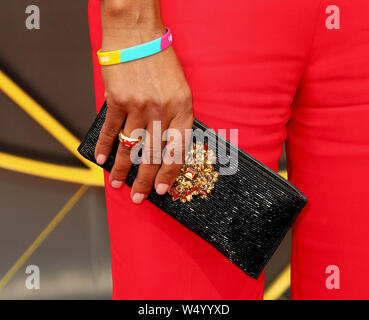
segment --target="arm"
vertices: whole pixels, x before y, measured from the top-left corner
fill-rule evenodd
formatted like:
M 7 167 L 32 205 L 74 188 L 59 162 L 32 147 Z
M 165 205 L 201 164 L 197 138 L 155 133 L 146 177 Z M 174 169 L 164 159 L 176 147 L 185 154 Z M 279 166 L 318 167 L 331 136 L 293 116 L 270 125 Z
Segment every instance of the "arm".
M 102 47 L 103 51 L 115 50 L 135 45 L 146 42 L 158 37 L 164 33 L 164 27 L 161 20 L 160 9 L 160 0 L 101 0 L 101 12 L 102 20 L 103 40 Z
M 154 127 L 153 121 L 160 121 L 162 134 L 166 129 L 176 129 L 181 133 L 182 141 L 173 148 L 183 156 L 185 151 L 185 129 L 191 129 L 193 120 L 191 93 L 179 61 L 172 46 L 169 48 L 155 55 L 131 62 L 115 65 L 101 67 L 106 91 L 106 98 L 108 106 L 107 116 L 100 135 L 96 149 L 95 156 L 98 163 L 104 163 L 111 150 L 125 119 L 124 133 L 129 136 L 132 131 L 138 128 L 145 128 L 149 134 L 145 140 L 145 145 L 143 155 L 151 163 L 141 163 L 136 179 L 132 187 L 131 198 L 136 203 L 141 203 L 146 197 L 154 186 L 158 194 L 164 194 L 175 180 L 182 165 L 181 163 L 171 164 L 158 161 L 165 143 L 154 143 L 153 139 Z M 161 20 L 159 0 L 101 0 L 101 7 L 103 34 L 102 52 L 125 48 L 155 39 L 163 35 L 165 30 Z M 120 144 L 117 154 L 116 160 L 110 175 L 110 182 L 113 187 L 120 188 L 124 181 L 131 166 L 130 149 Z

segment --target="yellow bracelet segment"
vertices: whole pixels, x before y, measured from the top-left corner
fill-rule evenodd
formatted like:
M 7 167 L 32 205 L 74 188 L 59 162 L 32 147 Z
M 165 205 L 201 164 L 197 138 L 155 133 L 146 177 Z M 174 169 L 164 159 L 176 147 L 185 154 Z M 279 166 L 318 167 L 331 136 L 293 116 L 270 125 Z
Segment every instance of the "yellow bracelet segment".
M 120 52 L 119 50 L 103 52 L 102 52 L 100 48 L 97 53 L 100 65 L 107 65 L 116 64 L 120 63 Z

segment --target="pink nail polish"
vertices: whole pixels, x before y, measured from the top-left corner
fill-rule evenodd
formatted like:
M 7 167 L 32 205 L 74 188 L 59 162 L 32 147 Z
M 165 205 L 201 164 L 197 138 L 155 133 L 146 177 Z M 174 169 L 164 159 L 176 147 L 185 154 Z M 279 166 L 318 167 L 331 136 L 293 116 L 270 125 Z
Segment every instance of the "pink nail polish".
M 123 183 L 122 181 L 114 180 L 111 182 L 111 185 L 112 187 L 117 189 L 121 187 Z
M 156 192 L 160 195 L 163 195 L 168 191 L 169 185 L 160 183 L 161 184 L 158 184 L 156 188 Z
M 107 158 L 105 155 L 101 154 L 99 154 L 96 159 L 96 162 L 101 165 L 104 164 Z
M 137 204 L 139 204 L 143 202 L 145 198 L 145 194 L 139 193 L 135 193 L 132 198 L 132 201 Z

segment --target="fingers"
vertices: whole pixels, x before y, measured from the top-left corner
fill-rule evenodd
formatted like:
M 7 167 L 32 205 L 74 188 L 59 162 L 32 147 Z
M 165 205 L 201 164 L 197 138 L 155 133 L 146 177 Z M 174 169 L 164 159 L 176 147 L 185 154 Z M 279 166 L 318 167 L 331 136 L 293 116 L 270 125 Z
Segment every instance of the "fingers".
M 156 175 L 160 167 L 162 155 L 162 150 L 164 146 L 164 143 L 161 138 L 164 130 L 162 129 L 167 127 L 167 123 L 163 121 L 153 121 L 148 124 L 145 139 L 141 163 L 135 180 L 132 186 L 131 195 L 132 201 L 137 204 L 142 203 L 146 198 L 152 189 Z
M 166 148 L 162 164 L 157 174 L 155 181 L 155 188 L 157 193 L 162 195 L 166 193 L 174 182 L 178 175 L 183 164 L 184 163 L 188 145 L 191 140 L 191 132 L 193 121 L 192 115 L 184 119 L 181 117 L 174 118 L 170 124 L 167 134 L 167 138 L 168 142 Z
M 101 130 L 98 141 L 96 145 L 95 152 L 95 158 L 97 163 L 101 165 L 104 164 L 110 153 L 113 145 L 118 136 L 120 130 L 123 123 L 125 117 L 125 113 L 118 108 L 113 105 L 109 105 L 107 109 L 107 113 L 106 118 Z
M 142 137 L 144 128 L 146 127 L 141 163 L 131 191 L 131 198 L 134 203 L 139 204 L 143 202 L 151 191 L 154 184 L 157 193 L 162 195 L 167 192 L 177 177 L 184 162 L 188 144 L 190 140 L 193 120 L 191 99 L 185 99 L 184 101 L 167 103 L 139 103 L 135 101 L 108 107 L 107 116 L 100 134 L 95 153 L 96 160 L 100 164 L 105 162 L 117 138 L 125 117 L 127 118 L 123 129 L 125 136 L 132 138 Z M 133 148 L 120 143 L 117 152 L 116 158 L 109 177 L 109 182 L 113 188 L 121 188 L 126 179 L 137 154 L 140 149 L 139 145 Z M 162 139 L 163 133 L 169 126 L 168 134 L 171 139 L 167 144 L 165 155 L 162 164 L 162 152 L 166 139 Z
M 134 160 L 134 156 L 131 157 L 131 152 L 137 154 L 139 146 L 132 148 L 126 146 L 120 143 L 118 148 L 117 153 L 114 164 L 109 177 L 109 182 L 113 188 L 120 188 L 123 184 L 125 180 L 132 165 L 132 161 Z M 130 113 L 127 118 L 123 131 L 130 138 L 132 133 L 135 129 L 139 129 L 143 130 L 145 124 L 141 117 L 138 117 L 134 114 Z
M 131 148 L 127 147 L 120 143 L 118 147 L 118 148 L 114 165 L 109 176 L 109 183 L 110 183 L 112 187 L 117 189 L 121 188 L 128 174 L 130 168 L 132 164 L 130 158 Z
M 152 189 L 156 174 L 159 168 L 159 165 L 145 164 L 141 164 L 139 167 L 138 173 L 131 190 L 131 198 L 134 203 L 139 204 L 143 202 L 146 198 Z

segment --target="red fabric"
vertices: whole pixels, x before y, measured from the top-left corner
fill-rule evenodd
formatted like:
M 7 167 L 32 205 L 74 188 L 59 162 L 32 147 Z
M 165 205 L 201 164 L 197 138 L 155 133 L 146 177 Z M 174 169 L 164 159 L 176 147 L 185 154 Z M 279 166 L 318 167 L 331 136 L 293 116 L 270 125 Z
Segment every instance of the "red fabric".
M 162 0 L 162 12 L 164 21 L 172 30 L 175 49 L 182 63 L 193 93 L 195 116 L 213 128 L 239 128 L 239 146 L 273 169 L 277 170 L 283 142 L 287 141 L 288 170 L 291 181 L 307 195 L 309 202 L 293 229 L 292 274 L 291 292 L 294 299 L 338 299 L 369 298 L 369 238 L 367 234 L 369 218 L 369 137 L 368 130 L 369 108 L 369 2 L 365 0 L 350 1 L 336 0 L 334 4 L 340 8 L 341 30 L 328 29 L 326 25 L 328 1 L 310 0 L 257 0 L 212 1 L 208 0 Z M 117 192 L 106 183 L 106 196 L 111 242 L 113 285 L 113 299 L 261 299 L 263 294 L 264 274 L 256 280 L 248 277 L 207 243 L 148 202 L 138 207 L 130 202 L 128 186 Z M 90 0 L 89 12 L 94 68 L 97 110 L 102 104 L 104 89 L 96 54 L 101 42 L 99 0 Z M 326 268 L 332 265 L 340 269 L 340 289 L 328 289 Z

